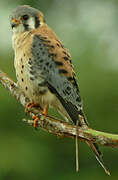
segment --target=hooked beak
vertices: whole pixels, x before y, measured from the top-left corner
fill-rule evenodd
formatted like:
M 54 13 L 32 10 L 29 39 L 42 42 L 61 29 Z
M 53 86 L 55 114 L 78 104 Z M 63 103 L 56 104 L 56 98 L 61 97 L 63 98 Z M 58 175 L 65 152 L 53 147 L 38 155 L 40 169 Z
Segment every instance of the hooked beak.
M 20 24 L 20 21 L 16 19 L 12 19 L 11 25 L 12 29 Z

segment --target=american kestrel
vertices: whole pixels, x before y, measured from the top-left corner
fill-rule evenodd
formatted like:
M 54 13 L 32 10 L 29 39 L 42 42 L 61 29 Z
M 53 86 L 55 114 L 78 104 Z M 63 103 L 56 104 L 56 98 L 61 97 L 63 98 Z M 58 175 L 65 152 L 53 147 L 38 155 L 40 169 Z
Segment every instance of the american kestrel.
M 39 104 L 42 109 L 44 114 L 46 115 L 48 111 L 48 107 L 52 107 L 61 113 L 64 117 L 66 122 L 81 126 L 85 125 L 88 126 L 87 120 L 85 118 L 82 108 L 80 93 L 76 77 L 71 60 L 71 56 L 69 52 L 63 45 L 56 35 L 49 27 L 46 23 L 43 14 L 38 10 L 26 5 L 18 6 L 12 13 L 10 17 L 11 26 L 13 31 L 13 35 L 12 39 L 13 47 L 15 54 L 15 66 L 17 79 L 19 88 L 23 91 L 30 100 L 33 105 Z M 87 142 L 92 149 L 95 154 L 96 158 L 104 169 L 107 174 L 109 174 L 109 172 L 104 165 L 101 155 L 101 153 L 98 148 L 97 144 L 91 142 Z

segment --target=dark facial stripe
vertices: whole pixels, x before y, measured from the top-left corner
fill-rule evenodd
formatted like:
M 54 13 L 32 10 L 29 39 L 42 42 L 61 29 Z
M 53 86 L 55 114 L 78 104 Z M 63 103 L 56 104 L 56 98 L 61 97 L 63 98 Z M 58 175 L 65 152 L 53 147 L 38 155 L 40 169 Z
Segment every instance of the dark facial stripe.
M 29 29 L 29 25 L 27 24 L 23 24 L 24 27 L 27 32 Z
M 40 26 L 40 22 L 38 17 L 36 15 L 35 20 L 35 28 L 38 28 Z

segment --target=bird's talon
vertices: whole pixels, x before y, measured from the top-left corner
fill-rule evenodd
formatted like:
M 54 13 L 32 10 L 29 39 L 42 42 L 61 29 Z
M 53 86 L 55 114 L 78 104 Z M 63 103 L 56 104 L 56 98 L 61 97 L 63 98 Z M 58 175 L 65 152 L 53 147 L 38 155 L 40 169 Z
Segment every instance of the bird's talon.
M 46 117 L 48 114 L 48 110 L 49 106 L 47 104 L 46 108 L 42 111 L 42 114 Z
M 36 130 L 38 126 L 38 122 L 40 119 L 36 116 L 31 117 L 34 119 L 33 126 Z
M 33 107 L 34 103 L 31 103 L 31 102 L 27 104 L 25 110 L 26 114 L 29 110 L 29 109 Z
M 38 117 L 35 115 L 33 115 L 32 118 L 34 120 Z
M 27 104 L 25 110 L 26 114 L 29 110 L 30 111 L 31 108 L 35 107 L 39 107 L 41 111 L 43 111 L 42 107 L 38 104 L 36 104 L 32 102 L 31 102 Z

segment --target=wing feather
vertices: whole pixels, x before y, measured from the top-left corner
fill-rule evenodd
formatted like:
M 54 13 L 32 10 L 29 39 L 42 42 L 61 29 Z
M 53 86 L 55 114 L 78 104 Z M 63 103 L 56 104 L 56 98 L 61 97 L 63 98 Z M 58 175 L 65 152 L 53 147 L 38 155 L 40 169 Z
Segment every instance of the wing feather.
M 56 95 L 66 110 L 73 122 L 76 124 L 76 120 L 78 119 L 78 114 L 82 113 L 82 105 L 79 91 L 76 80 L 73 75 L 70 79 L 69 81 L 69 76 L 66 74 L 69 73 L 66 69 L 68 69 L 70 68 L 70 64 L 68 63 L 66 65 L 68 64 L 69 67 L 65 69 L 64 68 L 59 69 L 58 66 L 57 60 L 55 61 L 56 54 L 55 51 L 51 52 L 49 50 L 49 45 L 48 48 L 44 42 L 47 41 L 47 40 L 43 39 L 40 35 L 35 35 L 33 41 L 32 51 L 33 57 L 33 65 L 35 68 L 36 73 L 37 71 L 37 76 L 41 76 L 43 77 L 45 82 L 46 82 L 49 89 L 52 92 Z M 52 40 L 49 39 L 48 38 L 48 42 Z M 60 61 L 60 65 L 61 67 L 61 63 Z

